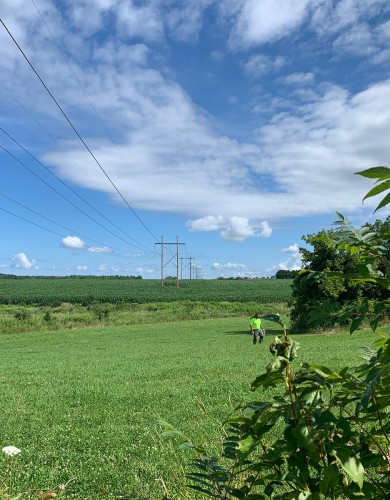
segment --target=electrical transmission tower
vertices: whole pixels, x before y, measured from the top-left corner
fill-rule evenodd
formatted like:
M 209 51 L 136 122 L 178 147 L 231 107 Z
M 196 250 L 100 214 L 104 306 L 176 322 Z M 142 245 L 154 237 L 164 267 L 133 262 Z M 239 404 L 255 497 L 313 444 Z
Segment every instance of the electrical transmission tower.
M 183 270 L 188 269 L 189 269 L 189 279 L 192 279 L 192 271 L 193 269 L 192 260 L 196 260 L 195 259 L 191 257 L 187 257 L 185 258 L 180 258 L 181 263 L 180 270 L 181 268 L 180 275 L 180 279 L 183 279 Z M 183 266 L 183 261 L 189 261 L 189 265 L 188 263 Z
M 179 243 L 177 236 L 176 242 L 164 242 L 163 236 L 161 236 L 161 243 L 155 243 L 155 245 L 161 245 L 161 285 L 164 286 L 164 270 L 167 265 L 176 257 L 176 287 L 180 286 L 179 285 L 179 245 L 185 245 L 185 243 Z M 168 246 L 170 249 L 173 244 L 176 248 L 176 252 L 167 262 L 164 262 L 164 246 Z

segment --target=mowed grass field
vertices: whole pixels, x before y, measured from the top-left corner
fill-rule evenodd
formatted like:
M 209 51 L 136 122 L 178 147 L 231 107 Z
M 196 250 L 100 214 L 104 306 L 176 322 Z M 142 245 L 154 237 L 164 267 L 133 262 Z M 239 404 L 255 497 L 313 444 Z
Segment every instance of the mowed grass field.
M 248 317 L 235 317 L 143 325 L 139 325 L 0 336 L 1 361 L 0 366 L 0 446 L 15 445 L 23 451 L 13 458 L 0 454 L 0 488 L 9 487 L 8 493 L 23 499 L 35 498 L 38 491 L 60 492 L 60 485 L 67 485 L 62 497 L 93 500 L 116 498 L 161 499 L 164 495 L 172 499 L 193 499 L 198 497 L 185 488 L 185 465 L 192 457 L 191 452 L 179 450 L 175 441 L 161 438 L 157 419 L 165 419 L 211 450 L 218 450 L 224 435 L 222 423 L 239 403 L 267 398 L 270 393 L 260 391 L 250 392 L 250 384 L 272 358 L 267 347 L 276 334 L 282 333 L 275 326 L 265 323 L 267 334 L 264 344 L 253 346 L 248 331 Z M 362 329 L 351 336 L 347 333 L 295 336 L 301 345 L 296 365 L 306 361 L 325 364 L 335 369 L 360 363 L 359 347 L 373 346 L 375 334 Z

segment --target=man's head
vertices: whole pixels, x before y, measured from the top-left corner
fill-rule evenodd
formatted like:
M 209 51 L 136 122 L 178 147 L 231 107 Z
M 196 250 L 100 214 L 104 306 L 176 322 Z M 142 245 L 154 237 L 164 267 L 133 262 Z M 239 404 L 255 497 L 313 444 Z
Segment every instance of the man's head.
M 258 313 L 256 313 L 255 316 L 256 318 L 260 318 L 262 316 Z

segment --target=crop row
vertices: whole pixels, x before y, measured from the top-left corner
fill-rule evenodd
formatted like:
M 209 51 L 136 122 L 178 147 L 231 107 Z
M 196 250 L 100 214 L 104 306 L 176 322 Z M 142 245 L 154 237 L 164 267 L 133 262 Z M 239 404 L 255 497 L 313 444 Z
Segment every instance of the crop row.
M 0 280 L 0 304 L 47 305 L 57 305 L 64 302 L 77 303 L 86 305 L 98 302 L 118 303 L 122 302 L 129 303 L 167 302 L 184 300 L 191 301 L 204 301 L 209 302 L 216 301 L 241 302 L 254 301 L 258 303 L 288 302 L 291 297 L 291 280 L 260 279 L 252 280 L 182 280 L 177 287 L 174 280 L 166 280 L 163 286 L 159 280 L 134 280 L 114 279 L 106 280 L 66 278 L 32 279 L 27 278 L 14 280 Z

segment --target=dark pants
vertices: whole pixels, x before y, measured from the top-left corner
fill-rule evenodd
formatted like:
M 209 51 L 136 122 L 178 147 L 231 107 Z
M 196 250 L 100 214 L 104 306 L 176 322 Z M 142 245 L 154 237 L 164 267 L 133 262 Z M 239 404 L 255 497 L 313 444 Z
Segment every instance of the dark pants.
M 262 329 L 258 330 L 253 330 L 253 344 L 255 345 L 258 339 L 260 345 L 263 342 L 265 334 L 265 331 Z

